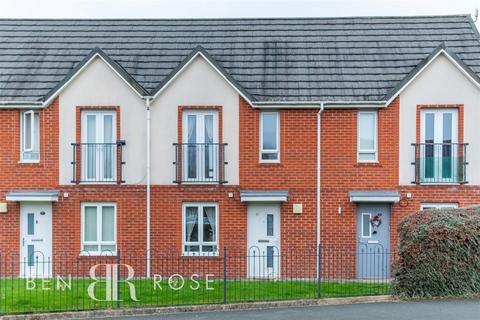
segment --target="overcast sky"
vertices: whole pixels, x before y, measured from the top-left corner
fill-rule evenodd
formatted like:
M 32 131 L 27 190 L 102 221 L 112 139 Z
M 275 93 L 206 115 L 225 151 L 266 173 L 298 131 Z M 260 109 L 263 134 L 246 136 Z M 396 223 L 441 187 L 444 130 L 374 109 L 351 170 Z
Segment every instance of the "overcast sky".
M 374 15 L 413 15 L 474 13 L 476 7 L 480 7 L 480 0 L 0 0 L 0 18 L 180 18 L 190 18 L 257 17 L 296 17 L 319 16 L 351 16 Z

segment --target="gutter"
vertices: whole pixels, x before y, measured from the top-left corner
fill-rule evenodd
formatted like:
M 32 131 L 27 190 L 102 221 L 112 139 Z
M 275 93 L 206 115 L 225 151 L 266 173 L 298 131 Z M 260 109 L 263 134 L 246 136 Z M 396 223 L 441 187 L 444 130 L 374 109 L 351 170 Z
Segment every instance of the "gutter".
M 148 97 L 144 97 L 145 101 L 146 111 L 146 181 L 146 245 L 146 276 L 150 278 L 151 268 L 151 132 L 150 128 L 151 122 L 150 105 L 151 101 L 151 97 L 147 96 Z
M 321 102 L 320 109 L 317 114 L 317 190 L 316 194 L 317 198 L 317 235 L 316 233 L 317 241 L 317 250 L 318 250 L 317 254 L 320 255 L 320 236 L 321 230 L 320 232 L 321 224 L 321 206 L 320 208 L 321 200 L 321 193 L 320 195 L 321 189 L 321 158 L 320 160 L 321 152 L 321 115 L 324 110 L 324 104 Z M 321 269 L 317 268 L 317 272 Z

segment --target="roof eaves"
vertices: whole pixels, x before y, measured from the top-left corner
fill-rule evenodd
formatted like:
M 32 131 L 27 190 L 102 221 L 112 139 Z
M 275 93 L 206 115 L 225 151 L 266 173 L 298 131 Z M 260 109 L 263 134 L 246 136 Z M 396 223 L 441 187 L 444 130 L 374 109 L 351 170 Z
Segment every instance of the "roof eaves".
M 420 74 L 425 68 L 441 54 L 444 53 L 450 61 L 454 63 L 457 67 L 479 87 L 480 87 L 480 77 L 474 72 L 452 51 L 445 46 L 443 42 L 437 47 L 423 60 L 399 83 L 381 100 L 385 100 L 387 106 Z
M 112 68 L 115 73 L 123 80 L 141 97 L 148 95 L 148 92 L 125 70 L 122 66 L 112 59 L 100 48 L 96 47 L 79 63 L 65 76 L 63 80 L 59 83 L 43 97 L 43 105 L 48 106 L 59 94 L 64 88 L 68 86 L 71 81 L 93 61 L 96 57 L 100 57 L 108 66 Z
M 220 65 L 202 46 L 198 45 L 195 49 L 193 49 L 185 59 L 181 61 L 174 70 L 152 91 L 151 90 L 151 95 L 154 99 L 170 85 L 175 79 L 196 57 L 200 55 L 222 76 L 250 105 L 253 105 L 253 97 Z

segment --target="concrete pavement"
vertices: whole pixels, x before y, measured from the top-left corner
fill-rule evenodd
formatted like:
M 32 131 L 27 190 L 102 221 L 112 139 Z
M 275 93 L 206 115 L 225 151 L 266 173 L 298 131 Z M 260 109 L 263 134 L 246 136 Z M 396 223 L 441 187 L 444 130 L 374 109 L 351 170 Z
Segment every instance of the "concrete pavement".
M 480 300 L 437 300 L 435 301 L 392 302 L 386 303 L 372 303 L 345 305 L 323 306 L 290 307 L 286 308 L 254 310 L 183 313 L 127 317 L 108 318 L 118 320 L 185 320 L 189 319 L 202 320 L 218 320 L 222 319 L 235 320 L 293 320 L 307 320 L 311 319 L 320 320 L 373 320 L 387 319 L 392 320 L 480 320 Z

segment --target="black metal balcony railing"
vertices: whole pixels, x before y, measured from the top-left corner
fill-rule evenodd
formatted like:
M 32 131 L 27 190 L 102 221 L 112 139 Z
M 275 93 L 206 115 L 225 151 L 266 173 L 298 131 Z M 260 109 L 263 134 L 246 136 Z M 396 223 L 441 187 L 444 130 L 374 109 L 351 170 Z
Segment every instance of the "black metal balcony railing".
M 72 143 L 73 155 L 72 167 L 73 173 L 72 183 L 124 183 L 123 179 L 122 170 L 125 163 L 123 160 L 123 147 L 126 144 L 124 140 L 111 143 Z
M 450 143 L 421 143 L 412 145 L 415 149 L 415 161 L 411 164 L 415 166 L 415 180 L 411 183 L 420 184 L 434 184 L 453 183 L 464 184 L 468 183 L 466 177 L 466 168 L 468 164 L 467 159 L 467 148 L 468 144 Z
M 227 182 L 225 179 L 225 165 L 228 164 L 225 160 L 225 149 L 226 143 L 181 143 L 183 144 L 174 143 L 175 151 L 175 160 L 173 163 L 175 166 L 176 177 L 173 183 L 217 183 L 222 184 Z

